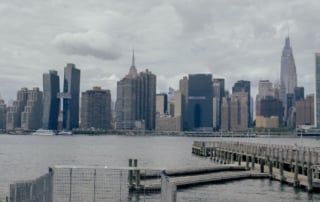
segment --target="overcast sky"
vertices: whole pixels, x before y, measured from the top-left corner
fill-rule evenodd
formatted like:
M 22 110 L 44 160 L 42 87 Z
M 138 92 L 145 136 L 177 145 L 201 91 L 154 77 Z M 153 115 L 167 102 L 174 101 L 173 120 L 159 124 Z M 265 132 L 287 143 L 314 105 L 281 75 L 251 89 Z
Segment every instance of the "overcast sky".
M 320 0 L 295 0 L 287 1 L 271 0 L 267 1 L 257 0 L 167 0 L 160 1 L 152 0 L 95 0 L 91 1 L 65 0 L 0 0 L 0 39 L 1 43 L 0 50 L 0 93 L 5 100 L 16 99 L 16 91 L 22 87 L 42 87 L 42 74 L 52 69 L 57 70 L 61 81 L 66 63 L 74 63 L 81 71 L 81 92 L 96 86 L 112 90 L 112 100 L 116 100 L 116 82 L 126 75 L 131 64 L 132 49 L 135 49 L 137 71 L 148 69 L 157 75 L 157 92 L 164 92 L 171 86 L 177 89 L 180 77 L 195 73 L 212 73 L 214 78 L 226 78 L 226 89 L 230 89 L 236 80 L 250 80 L 252 84 L 252 95 L 257 94 L 257 82 L 262 79 L 268 79 L 274 82 L 279 81 L 281 52 L 289 29 L 298 75 L 298 85 L 306 87 L 306 93 L 312 93 L 314 89 L 314 53 L 320 50 Z

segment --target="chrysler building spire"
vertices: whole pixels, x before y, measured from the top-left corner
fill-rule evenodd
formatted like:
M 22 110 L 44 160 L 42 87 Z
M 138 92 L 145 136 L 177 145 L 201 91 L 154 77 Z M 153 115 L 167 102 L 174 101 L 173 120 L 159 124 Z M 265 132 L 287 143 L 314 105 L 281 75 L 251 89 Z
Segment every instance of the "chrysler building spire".
M 134 49 L 133 50 L 132 59 L 132 63 L 128 74 L 127 77 L 134 78 L 136 78 L 138 75 L 137 70 L 135 66 L 135 62 Z

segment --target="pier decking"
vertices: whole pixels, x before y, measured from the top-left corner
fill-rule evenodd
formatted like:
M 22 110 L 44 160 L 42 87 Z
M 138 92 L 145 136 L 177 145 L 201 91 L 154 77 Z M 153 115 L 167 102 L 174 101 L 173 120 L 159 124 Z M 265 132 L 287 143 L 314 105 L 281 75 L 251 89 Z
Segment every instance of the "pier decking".
M 319 156 L 320 148 L 308 147 L 300 147 L 288 145 L 273 145 L 227 141 L 194 141 L 192 149 L 192 153 L 199 156 L 208 157 L 213 161 L 223 164 L 235 164 L 240 165 L 244 164 L 247 169 L 255 170 L 264 173 L 265 171 L 269 174 L 270 178 L 278 180 L 284 183 L 287 183 L 296 187 L 300 187 L 304 188 L 308 191 L 319 191 L 320 185 L 319 179 L 320 175 Z M 260 166 L 255 166 L 256 163 Z
M 260 173 L 254 170 L 248 170 L 245 166 L 229 165 L 214 165 L 216 166 L 204 167 L 199 167 L 178 169 L 168 170 L 165 171 L 166 175 L 170 177 L 170 182 L 174 184 L 179 188 L 189 187 L 190 186 L 203 184 L 223 182 L 233 180 L 245 179 L 260 178 L 267 178 L 270 176 L 266 173 Z M 161 181 L 156 174 L 150 174 L 140 173 L 140 180 L 138 186 L 134 183 L 132 185 L 132 190 L 138 192 L 151 191 L 149 190 L 157 191 L 161 191 Z

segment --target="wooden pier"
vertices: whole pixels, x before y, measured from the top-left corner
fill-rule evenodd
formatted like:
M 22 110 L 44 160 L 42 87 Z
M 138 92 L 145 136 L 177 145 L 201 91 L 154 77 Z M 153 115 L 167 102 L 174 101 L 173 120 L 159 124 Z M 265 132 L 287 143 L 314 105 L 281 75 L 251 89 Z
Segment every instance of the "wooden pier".
M 232 165 L 217 165 L 202 167 L 193 167 L 176 169 L 166 170 L 158 171 L 160 170 L 155 170 L 143 169 L 135 166 L 137 165 L 137 159 L 129 159 L 129 165 L 133 165 L 134 169 L 129 171 L 129 186 L 131 191 L 136 192 L 154 192 L 161 191 L 161 183 L 160 172 L 164 172 L 166 176 L 170 178 L 170 183 L 174 184 L 178 188 L 183 188 L 192 186 L 197 185 L 206 184 L 210 184 L 234 180 L 244 179 L 265 178 L 269 178 L 269 174 L 265 173 L 261 173 L 255 170 L 248 169 L 244 166 Z
M 210 157 L 210 160 L 223 164 L 236 164 L 240 166 L 244 164 L 246 169 L 250 169 L 253 171 L 258 171 L 261 173 L 268 173 L 271 179 L 279 180 L 280 182 L 289 184 L 295 187 L 305 188 L 308 192 L 319 192 L 320 186 L 320 173 L 319 156 L 320 148 L 308 147 L 301 147 L 290 145 L 274 145 L 228 141 L 194 141 L 192 148 L 192 153 L 199 156 Z

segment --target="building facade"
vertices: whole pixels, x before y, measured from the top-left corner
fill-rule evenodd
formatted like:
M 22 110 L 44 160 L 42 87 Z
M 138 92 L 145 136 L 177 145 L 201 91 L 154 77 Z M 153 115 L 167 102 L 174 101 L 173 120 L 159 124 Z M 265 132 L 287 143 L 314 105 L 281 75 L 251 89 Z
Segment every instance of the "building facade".
M 151 130 L 155 129 L 156 121 L 156 77 L 151 71 L 147 70 L 138 74 L 135 65 L 135 58 L 133 52 L 132 60 L 132 64 L 130 68 L 129 72 L 124 78 L 117 82 L 117 90 L 116 113 L 116 129 L 142 129 Z
M 179 91 L 181 92 L 182 100 L 181 120 L 182 124 L 182 130 L 186 130 L 187 128 L 188 117 L 187 113 L 188 99 L 188 77 L 184 76 L 183 78 L 179 80 Z
M 250 81 L 240 80 L 236 82 L 232 88 L 232 94 L 236 93 L 243 92 L 247 93 L 247 108 L 248 126 L 246 127 L 250 127 L 251 126 L 252 118 L 251 101 L 251 86 Z
M 315 97 L 315 114 L 316 122 L 315 126 L 318 128 L 320 128 L 320 53 L 316 53 L 315 56 L 315 80 L 316 78 L 315 84 L 316 84 L 315 88 L 316 92 Z
M 49 73 L 44 73 L 43 76 L 43 108 L 42 127 L 45 129 L 53 130 L 57 130 L 58 128 L 58 119 L 60 108 L 60 100 L 58 97 L 58 95 L 60 91 L 60 84 L 59 77 L 57 71 L 51 70 L 50 69 Z
M 81 103 L 81 128 L 85 128 L 86 129 L 90 128 L 101 129 L 110 129 L 111 127 L 111 94 L 109 90 L 104 90 L 99 87 L 95 87 L 91 90 L 87 90 L 86 92 L 82 92 Z
M 28 89 L 26 88 L 21 88 L 17 93 L 17 98 L 14 102 L 13 100 L 12 106 L 8 107 L 6 121 L 6 130 L 13 130 L 19 128 L 21 128 L 21 114 L 24 109 L 25 105 L 26 106 L 28 98 Z
M 285 40 L 285 44 L 282 52 L 281 61 L 280 83 L 280 98 L 284 106 L 284 118 L 286 121 L 289 108 L 287 105 L 288 101 L 287 100 L 288 96 L 286 95 L 290 94 L 294 95 L 294 91 L 297 86 L 297 80 L 296 67 L 293 54 L 292 48 L 290 43 L 290 39 L 288 36 Z
M 74 64 L 69 63 L 64 69 L 64 73 L 63 94 L 63 128 L 67 130 L 71 130 L 74 128 L 79 128 L 79 115 L 80 83 L 80 70 L 76 68 Z
M 43 93 L 38 89 L 40 88 L 32 88 L 34 89 L 28 91 L 28 94 L 27 103 L 24 107 L 24 109 L 21 114 L 21 128 L 24 130 L 36 130 L 42 127 L 42 123 L 43 105 Z
M 222 99 L 225 95 L 225 80 L 221 78 L 215 78 L 217 79 L 213 79 L 213 126 L 214 130 L 219 130 L 221 126 L 221 109 Z
M 188 108 L 187 106 L 188 119 L 187 126 L 188 130 L 212 130 L 212 122 L 213 116 L 212 112 L 213 106 L 213 93 L 212 74 L 190 74 L 188 82 Z
M 156 113 L 163 114 L 167 114 L 168 112 L 168 98 L 167 94 L 163 93 L 159 94 L 157 94 L 156 97 Z
M 312 94 L 313 95 L 308 95 L 305 99 L 296 101 L 296 107 L 295 105 L 296 111 L 296 125 L 297 127 L 301 125 L 314 125 L 314 95 Z
M 5 130 L 6 128 L 6 114 L 7 108 L 5 103 L 3 99 L 0 96 L 0 130 Z

